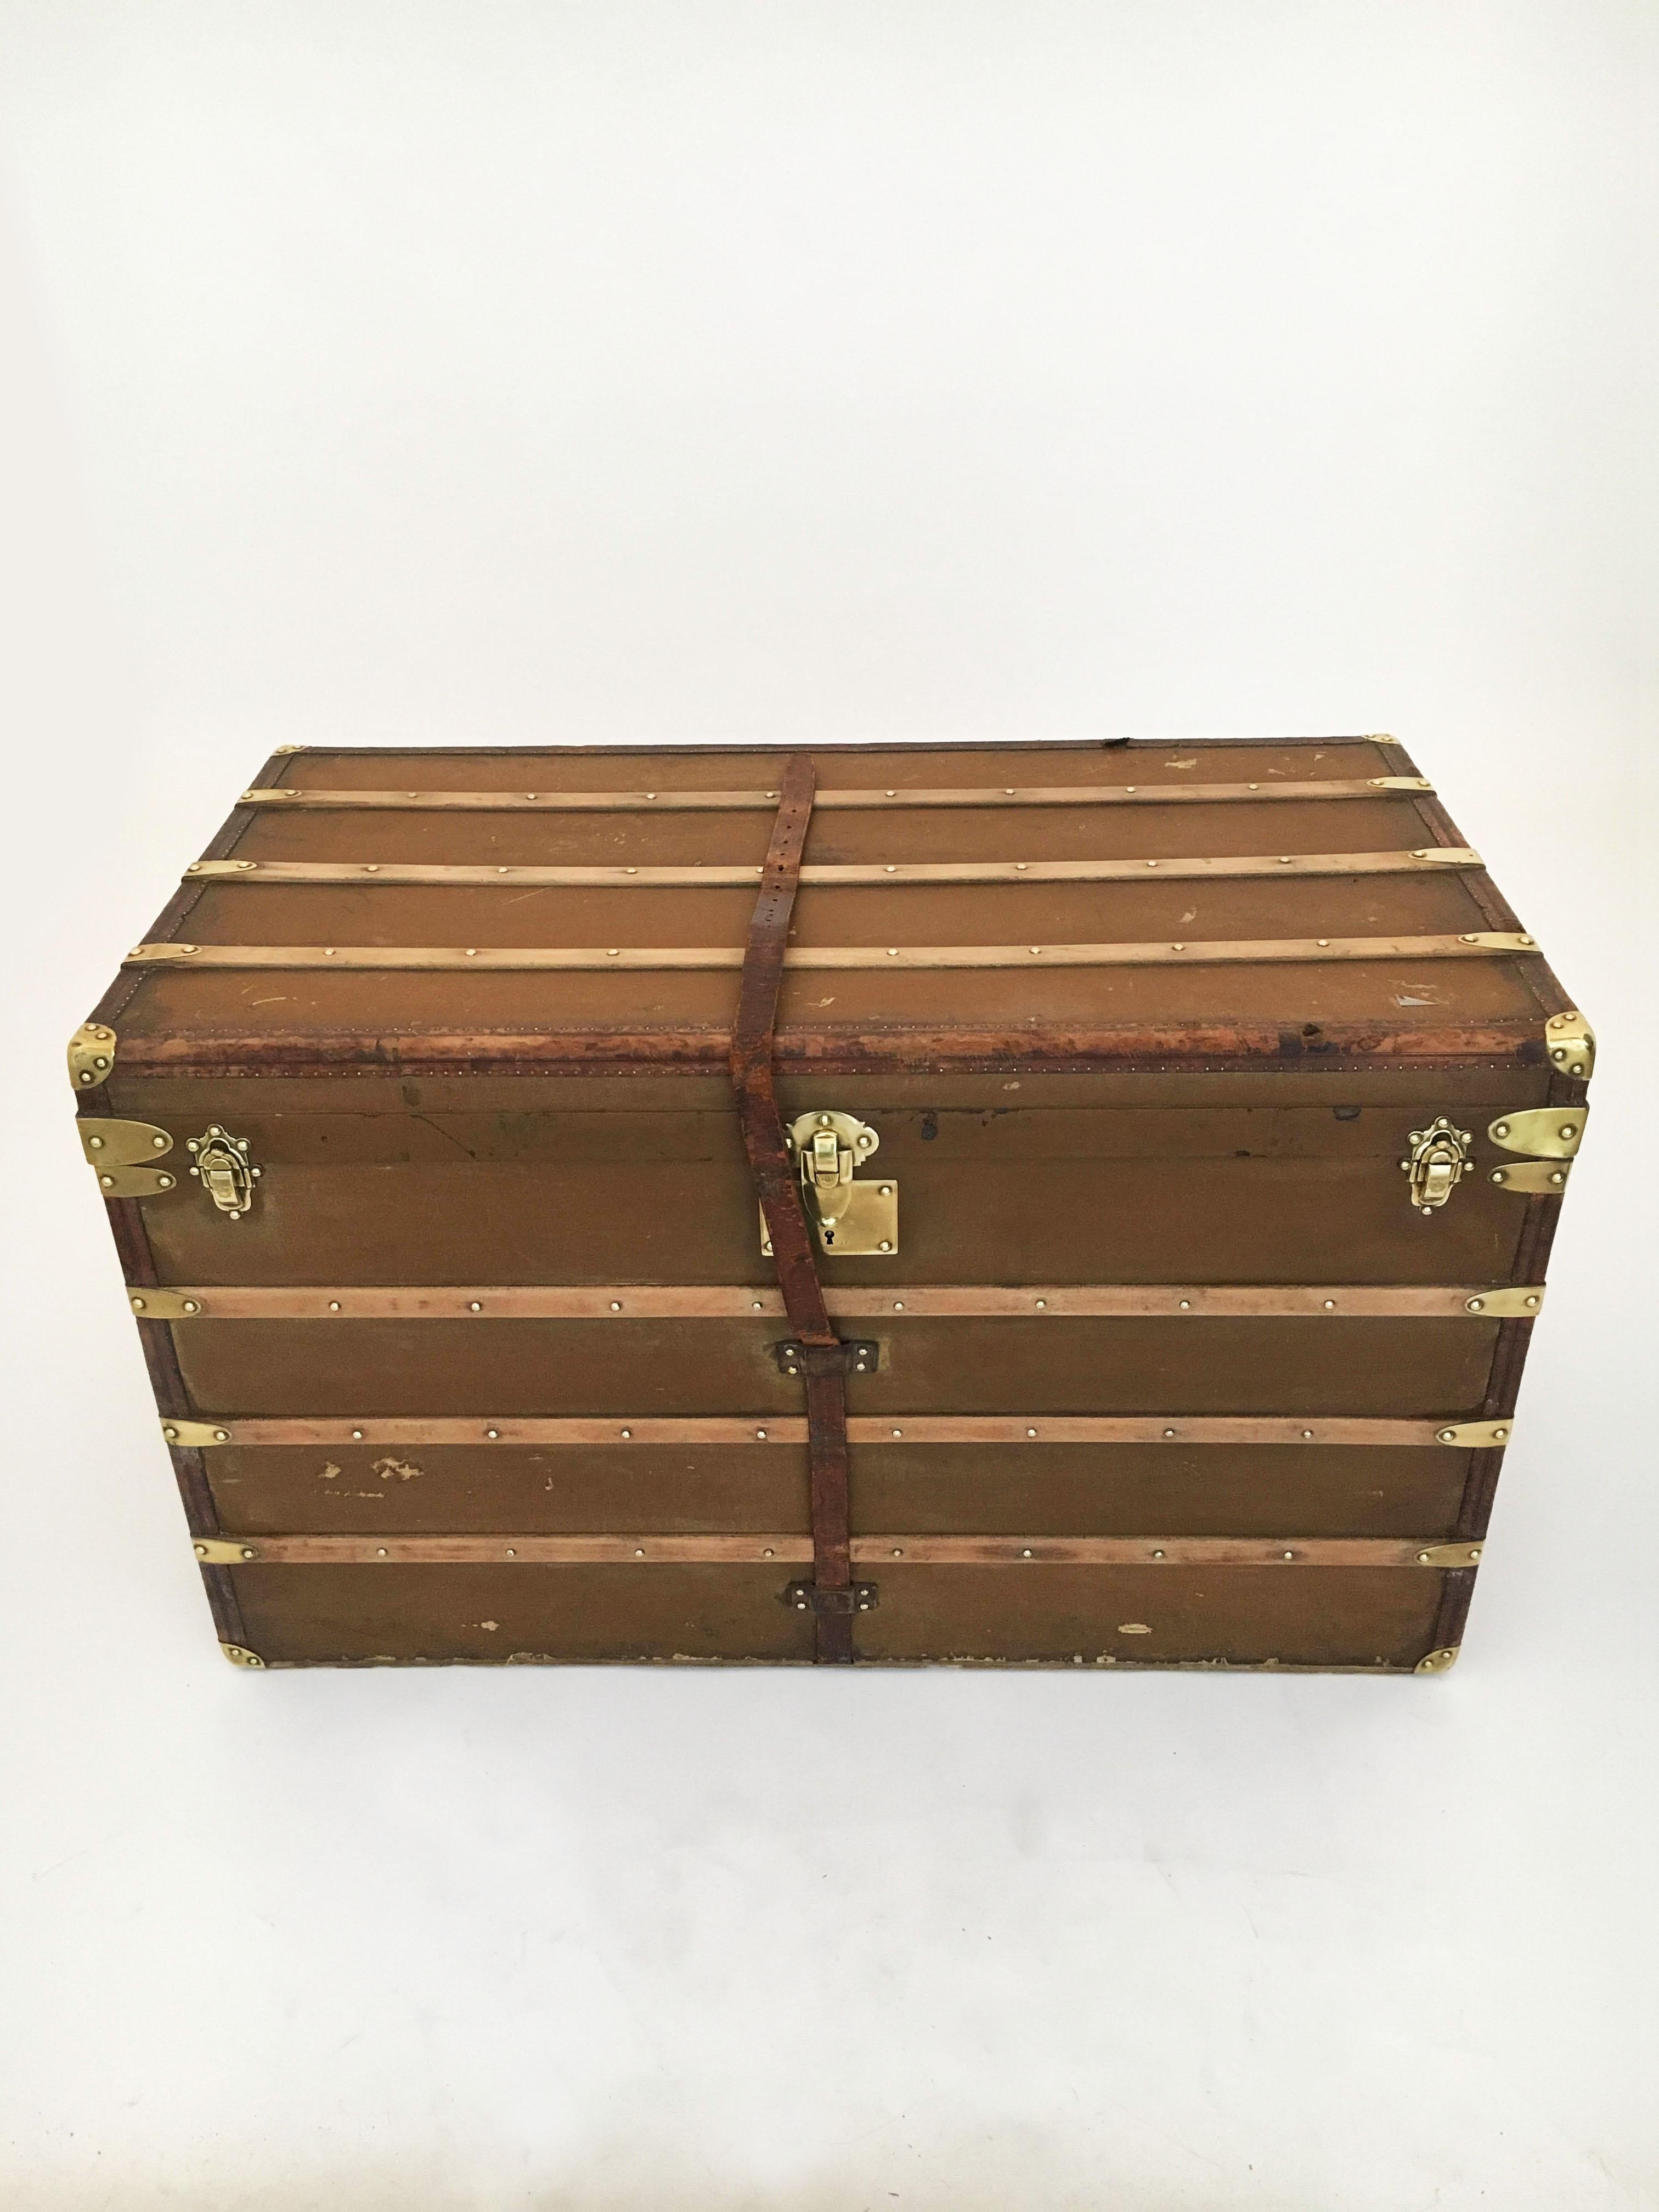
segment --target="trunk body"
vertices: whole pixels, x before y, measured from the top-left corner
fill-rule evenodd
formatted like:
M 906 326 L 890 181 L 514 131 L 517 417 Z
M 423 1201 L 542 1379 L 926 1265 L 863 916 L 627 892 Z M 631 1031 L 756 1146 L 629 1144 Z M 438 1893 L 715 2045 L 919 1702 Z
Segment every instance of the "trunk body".
M 861 1212 L 810 1188 L 804 1199 L 846 1407 L 840 1572 L 856 1597 L 834 1633 L 855 1661 L 1267 1666 L 1438 1672 L 1458 1647 L 1594 1054 L 1589 1030 L 1416 769 L 1391 739 L 821 750 L 769 1062 L 784 1125 L 842 1116 Z M 749 931 L 789 758 L 781 750 L 290 752 L 270 762 L 70 1048 L 88 1158 L 99 1171 L 221 1641 L 241 1663 L 799 1660 L 831 1656 L 806 1593 L 826 1583 L 823 1437 L 807 1425 L 810 1373 L 763 1227 L 728 1061 Z

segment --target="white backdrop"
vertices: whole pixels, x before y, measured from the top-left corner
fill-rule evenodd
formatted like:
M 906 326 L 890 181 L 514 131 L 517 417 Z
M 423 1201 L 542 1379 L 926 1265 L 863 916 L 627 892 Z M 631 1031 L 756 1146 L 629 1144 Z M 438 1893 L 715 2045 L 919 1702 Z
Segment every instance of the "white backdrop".
M 7 1292 L 5 2066 L 0 2166 L 18 2212 L 1000 2212 L 1006 2207 L 1597 2212 L 1634 2205 L 1658 2165 L 1641 2106 L 1653 1801 L 1641 1705 L 1652 1486 L 1652 1249 L 1638 1226 L 1659 1146 L 1638 1060 L 1638 735 L 1641 8 L 1595 0 L 5 0 L 0 100 L 10 194 L 3 422 L 14 527 L 7 754 Z M 1382 730 L 1402 734 L 1601 1031 L 1603 1060 L 1462 1664 L 1441 1681 L 622 1671 L 236 1674 L 217 1656 L 62 1075 L 61 1043 L 272 744 Z

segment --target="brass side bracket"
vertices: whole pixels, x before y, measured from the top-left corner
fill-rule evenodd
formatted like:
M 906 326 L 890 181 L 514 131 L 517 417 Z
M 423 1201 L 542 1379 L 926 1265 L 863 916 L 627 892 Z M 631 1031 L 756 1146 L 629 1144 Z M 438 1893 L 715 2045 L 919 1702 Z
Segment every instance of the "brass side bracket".
M 76 1122 L 85 1158 L 96 1171 L 100 1188 L 106 1198 L 145 1198 L 168 1192 L 177 1187 L 177 1176 L 153 1164 L 172 1149 L 173 1139 L 167 1131 L 146 1123 L 82 1116 Z
M 1482 1544 L 1465 1542 L 1434 1544 L 1419 1550 L 1414 1555 L 1416 1564 L 1443 1569 L 1469 1568 L 1479 1565 L 1484 1547 Z
M 88 1022 L 81 1026 L 71 1037 L 68 1048 L 68 1065 L 71 1082 L 77 1090 L 96 1087 L 107 1080 L 115 1061 L 117 1041 L 115 1030 L 105 1025 Z
M 1571 1159 L 1579 1150 L 1588 1117 L 1588 1106 L 1571 1108 L 1550 1107 L 1527 1109 L 1499 1116 L 1490 1124 L 1487 1133 L 1492 1142 L 1504 1150 L 1537 1158 Z
M 1489 1179 L 1493 1184 L 1520 1194 L 1559 1194 L 1568 1182 L 1571 1171 L 1571 1162 L 1553 1163 L 1546 1158 L 1497 1168 L 1490 1171 Z
M 161 1422 L 163 1438 L 172 1446 L 180 1449 L 200 1449 L 228 1443 L 234 1440 L 229 1427 L 208 1421 L 169 1418 Z
M 231 1565 L 255 1560 L 260 1556 L 257 1546 L 240 1539 L 202 1538 L 193 1540 L 193 1550 L 198 1560 L 207 1565 Z
M 1586 1080 L 1593 1074 L 1595 1054 L 1595 1035 L 1585 1018 L 1576 1011 L 1568 1011 L 1551 1018 L 1546 1025 L 1547 1044 L 1552 1062 L 1561 1073 Z
M 1503 1449 L 1511 1438 L 1512 1423 L 1505 1421 L 1478 1421 L 1449 1424 L 1436 1430 L 1436 1441 L 1443 1445 L 1463 1449 Z

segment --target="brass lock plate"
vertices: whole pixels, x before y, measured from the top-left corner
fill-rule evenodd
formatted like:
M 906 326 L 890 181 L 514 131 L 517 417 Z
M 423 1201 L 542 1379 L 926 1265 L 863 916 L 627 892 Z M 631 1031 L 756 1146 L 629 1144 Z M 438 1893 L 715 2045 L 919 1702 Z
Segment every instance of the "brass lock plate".
M 799 1172 L 804 1207 L 823 1251 L 832 1256 L 893 1256 L 898 1250 L 897 1184 L 891 1179 L 854 1180 L 854 1170 L 872 1158 L 881 1142 L 877 1131 L 848 1114 L 821 1109 L 797 1116 L 785 1133 Z M 772 1246 L 763 1210 L 761 1218 L 762 1252 L 772 1257 Z
M 188 1140 L 186 1147 L 196 1161 L 188 1172 L 200 1181 L 216 1209 L 230 1221 L 241 1220 L 252 1207 L 256 1182 L 263 1171 L 248 1158 L 248 1140 L 233 1137 L 219 1125 L 211 1125 L 203 1137 Z

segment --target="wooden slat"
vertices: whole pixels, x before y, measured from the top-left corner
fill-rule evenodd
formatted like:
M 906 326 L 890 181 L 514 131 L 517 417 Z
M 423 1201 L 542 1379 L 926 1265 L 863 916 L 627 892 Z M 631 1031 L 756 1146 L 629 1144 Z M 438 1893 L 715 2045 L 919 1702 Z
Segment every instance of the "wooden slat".
M 1448 846 L 1386 852 L 1122 860 L 807 865 L 799 872 L 804 884 L 894 887 L 919 884 L 1141 881 L 1152 872 L 1174 879 L 1409 875 L 1480 868 L 1480 856 L 1468 847 Z M 263 887 L 295 884 L 368 887 L 710 888 L 754 886 L 762 872 L 758 866 L 562 866 L 383 862 L 263 861 L 230 860 L 194 862 L 185 871 L 185 879 Z
M 811 1539 L 794 1534 L 605 1534 L 406 1535 L 282 1534 L 198 1540 L 197 1556 L 219 1565 L 515 1565 L 811 1564 Z M 1347 1539 L 1324 1537 L 1097 1537 L 920 1535 L 901 1534 L 854 1537 L 850 1547 L 854 1564 L 870 1570 L 895 1564 L 1010 1566 L 1407 1567 L 1451 1564 L 1433 1552 L 1440 1539 Z M 1470 1565 L 1478 1563 L 1480 1546 L 1469 1546 Z
M 1380 793 L 1429 794 L 1434 787 L 1420 777 L 1385 777 L 1243 783 L 893 789 L 845 788 L 820 791 L 814 804 L 819 809 L 842 810 L 1191 804 L 1375 799 Z M 243 794 L 240 805 L 279 810 L 301 808 L 388 811 L 628 812 L 775 811 L 780 794 L 775 789 L 544 791 L 367 790 L 290 787 L 252 790 Z
M 1320 963 L 1512 956 L 1537 950 L 1532 937 L 1510 932 L 1437 936 L 1009 945 L 797 947 L 787 951 L 785 965 L 790 971 L 969 969 L 1174 965 Z M 737 947 L 422 947 L 211 945 L 161 943 L 137 946 L 123 963 L 125 967 L 255 970 L 493 971 L 592 972 L 596 971 L 738 970 L 744 954 Z
M 825 1288 L 826 1306 L 836 1318 L 1079 1317 L 1491 1318 L 1504 1316 L 1529 1319 L 1542 1307 L 1542 1285 L 1088 1285 L 1036 1286 L 960 1285 Z M 702 1319 L 782 1320 L 786 1310 L 778 1290 L 743 1285 L 494 1286 L 133 1286 L 127 1292 L 135 1311 L 152 1320 L 204 1320 Z
M 193 1423 L 181 1424 L 181 1441 L 208 1449 L 229 1446 L 465 1445 L 613 1447 L 622 1445 L 804 1445 L 807 1423 L 799 1417 L 466 1418 L 276 1418 L 225 1416 L 206 1434 Z M 848 1432 L 854 1443 L 953 1443 L 1019 1446 L 1029 1443 L 1322 1444 L 1422 1447 L 1437 1443 L 1440 1424 L 1431 1420 L 1310 1416 L 1059 1416 L 1035 1413 L 987 1416 L 919 1414 L 853 1418 Z

